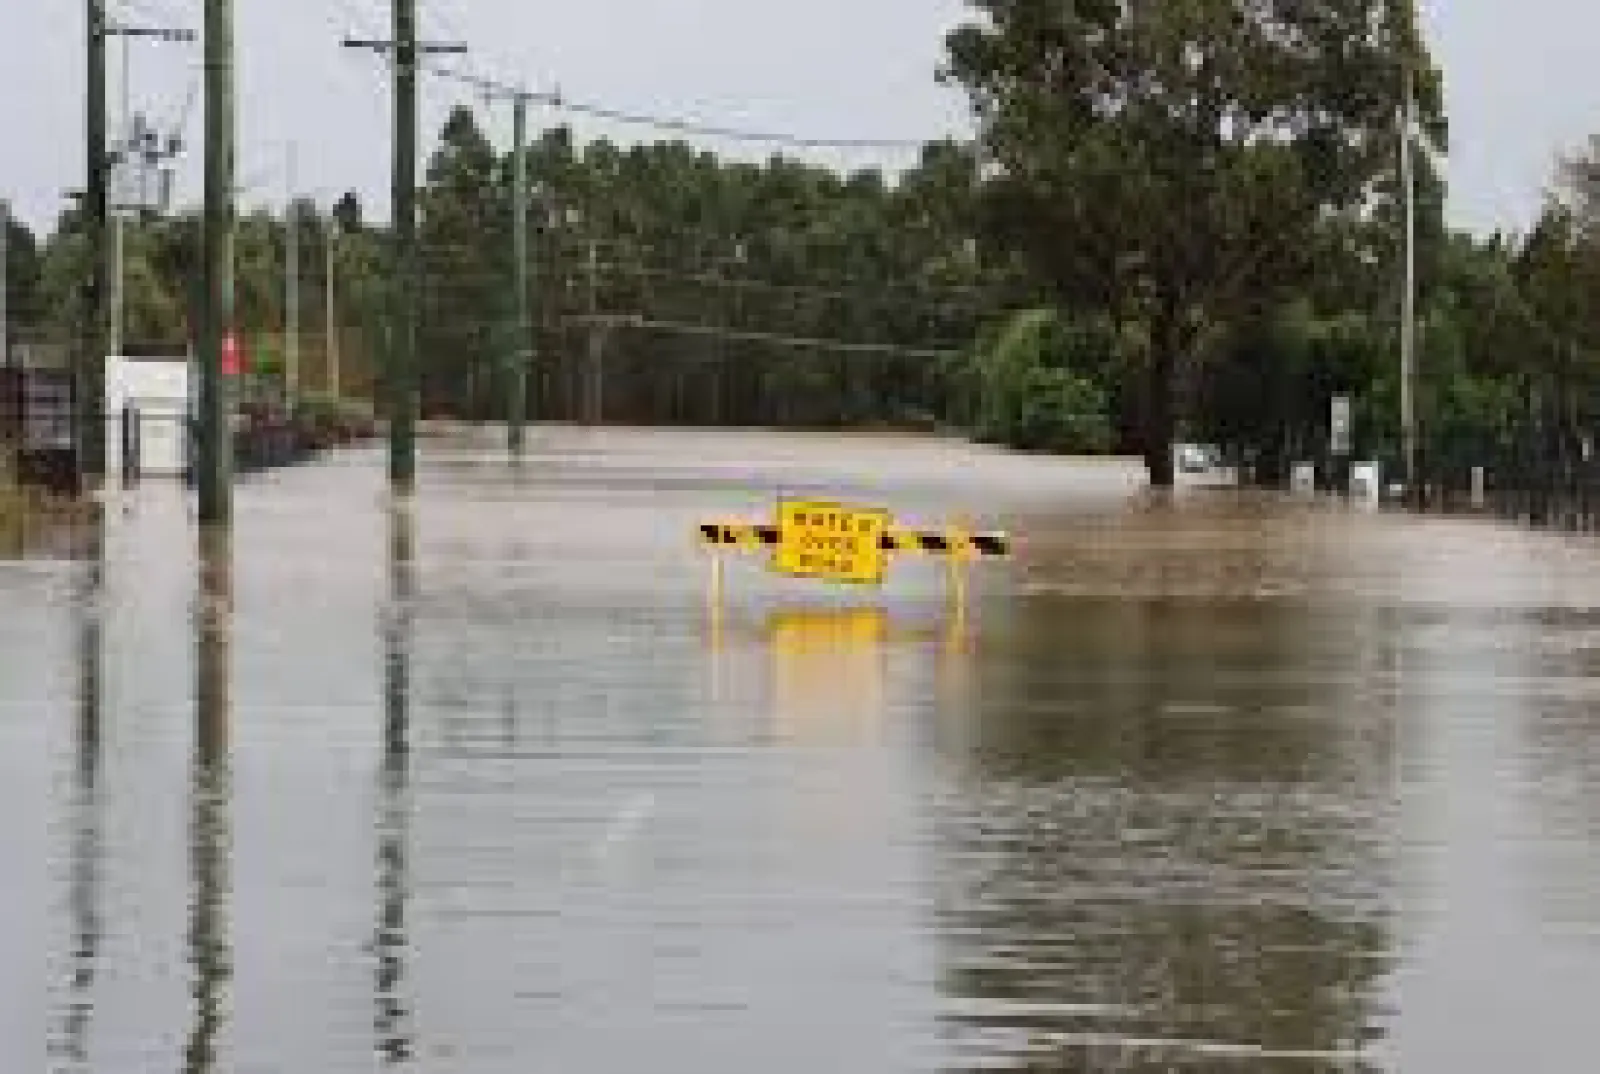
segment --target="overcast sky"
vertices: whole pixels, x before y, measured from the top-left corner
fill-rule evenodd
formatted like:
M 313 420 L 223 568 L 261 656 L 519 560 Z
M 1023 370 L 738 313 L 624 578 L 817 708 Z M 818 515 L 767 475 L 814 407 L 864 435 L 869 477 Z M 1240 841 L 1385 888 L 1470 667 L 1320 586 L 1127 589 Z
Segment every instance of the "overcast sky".
M 426 33 L 472 46 L 471 66 L 605 105 L 814 137 L 920 139 L 958 130 L 966 111 L 957 94 L 934 83 L 943 32 L 961 18 L 963 0 L 811 0 L 804 4 L 754 0 L 597 0 L 563 4 L 524 0 L 419 0 Z M 1452 120 L 1452 215 L 1457 223 L 1478 228 L 1524 226 L 1535 210 L 1556 153 L 1600 130 L 1600 75 L 1593 52 L 1600 35 L 1600 3 L 1582 0 L 1426 0 L 1435 51 L 1449 79 Z M 383 69 L 375 57 L 340 48 L 341 35 L 383 33 L 385 0 L 238 0 L 241 180 L 253 185 L 249 200 L 282 199 L 287 145 L 296 143 L 300 188 L 326 202 L 347 187 L 362 191 L 375 216 L 386 213 L 389 120 Z M 8 52 L 0 71 L 0 191 L 35 226 L 54 220 L 64 190 L 82 183 L 82 0 L 4 0 Z M 130 94 L 134 107 L 176 120 L 199 87 L 198 46 L 134 43 Z M 140 24 L 167 22 L 198 28 L 200 0 L 111 0 L 112 13 Z M 462 90 L 432 81 L 424 87 L 424 135 L 430 136 Z M 906 163 L 908 153 L 877 150 L 807 154 L 820 161 L 845 166 Z M 484 114 L 495 139 L 505 144 L 510 116 L 503 107 Z M 633 128 L 603 128 L 578 121 L 579 131 L 635 138 L 645 133 Z M 187 133 L 198 143 L 201 111 L 197 99 L 188 112 Z M 193 196 L 198 153 L 180 185 L 180 197 Z M 119 108 L 121 74 L 113 66 L 113 115 Z

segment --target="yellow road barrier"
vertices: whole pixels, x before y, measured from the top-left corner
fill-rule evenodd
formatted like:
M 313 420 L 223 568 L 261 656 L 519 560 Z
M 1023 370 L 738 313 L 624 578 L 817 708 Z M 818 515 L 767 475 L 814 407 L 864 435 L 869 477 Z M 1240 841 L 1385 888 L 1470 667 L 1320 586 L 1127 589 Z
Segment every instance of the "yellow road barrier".
M 949 559 L 953 566 L 983 559 L 1010 557 L 1013 542 L 1005 533 L 975 531 L 965 526 L 952 526 L 937 530 L 906 527 L 896 524 L 888 511 L 879 508 L 813 501 L 781 501 L 776 524 L 734 520 L 708 522 L 699 527 L 699 543 L 710 549 L 758 553 L 771 551 L 771 567 L 779 573 L 840 583 L 873 585 L 883 581 L 891 556 L 914 555 Z

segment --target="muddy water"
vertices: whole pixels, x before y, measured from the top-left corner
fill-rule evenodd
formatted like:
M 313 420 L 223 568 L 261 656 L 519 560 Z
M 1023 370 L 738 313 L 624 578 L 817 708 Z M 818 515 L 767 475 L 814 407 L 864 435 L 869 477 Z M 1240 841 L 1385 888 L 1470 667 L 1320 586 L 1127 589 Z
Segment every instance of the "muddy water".
M 382 1064 L 464 1072 L 1040 1070 L 1485 1072 L 1587 1068 L 1591 997 L 1600 993 L 1600 644 L 1600 555 L 1588 541 L 1482 523 L 1364 514 L 1199 489 L 1152 501 L 1127 466 L 1030 459 L 916 439 L 543 430 L 520 469 L 466 434 L 429 442 L 415 510 L 394 514 L 380 497 L 381 459 L 361 452 L 244 483 L 232 542 L 198 547 L 181 493 L 154 483 L 116 498 L 99 526 L 13 525 L 0 564 L 0 1070 L 368 1071 Z M 731 558 L 716 601 L 690 529 L 708 517 L 765 515 L 775 494 L 882 502 L 913 521 L 964 515 L 1020 535 L 1016 561 L 980 568 L 958 604 L 936 563 L 897 563 L 882 593 L 828 593 Z

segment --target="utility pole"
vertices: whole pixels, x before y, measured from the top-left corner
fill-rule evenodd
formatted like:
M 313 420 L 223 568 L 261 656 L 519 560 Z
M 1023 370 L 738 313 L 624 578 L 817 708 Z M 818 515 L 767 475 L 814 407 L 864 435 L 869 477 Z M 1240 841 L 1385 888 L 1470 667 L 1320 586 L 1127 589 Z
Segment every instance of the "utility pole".
M 533 100 L 552 100 L 549 94 L 537 94 L 484 77 L 455 73 L 451 76 L 480 90 L 486 100 L 509 99 L 513 102 L 513 247 L 514 267 L 512 283 L 516 291 L 510 304 L 515 320 L 503 350 L 500 384 L 507 394 L 507 438 L 509 455 L 516 459 L 524 451 L 527 404 L 527 375 L 535 350 L 530 293 L 533 281 L 529 259 L 528 213 L 531 194 L 526 160 L 527 144 L 527 108 Z M 434 51 L 456 51 L 445 47 Z
M 299 227 L 297 195 L 297 171 L 296 148 L 292 142 L 286 150 L 286 227 L 284 377 L 286 402 L 292 408 L 297 395 L 299 375 L 300 313 L 299 275 L 300 271 Z
M 417 38 L 416 0 L 392 0 L 393 39 L 389 41 L 346 39 L 345 47 L 369 49 L 394 56 L 392 198 L 393 232 L 390 351 L 387 364 L 387 384 L 389 435 L 389 475 L 392 492 L 408 498 L 415 488 L 415 434 L 417 394 L 416 345 L 416 312 L 418 279 L 416 188 L 417 122 L 417 79 L 420 54 L 465 53 L 465 45 L 424 45 Z
M 125 298 L 125 226 L 124 211 L 113 189 L 109 202 L 113 228 L 112 240 L 113 266 L 111 273 L 112 294 L 107 354 L 122 357 Z M 121 81 L 119 122 L 121 134 L 118 147 L 113 157 L 113 167 L 120 168 L 120 174 L 127 177 L 134 149 L 130 120 L 131 72 L 130 36 L 121 37 L 120 71 Z M 108 33 L 114 33 L 117 28 L 108 26 Z
M 106 50 L 107 28 L 105 0 L 86 0 L 87 66 L 86 107 L 86 182 L 83 206 L 83 225 L 90 253 L 90 272 L 87 280 L 76 366 L 74 371 L 76 459 L 80 485 L 97 487 L 105 475 L 105 428 L 104 415 L 105 336 L 107 325 L 108 266 L 105 246 L 108 211 L 108 156 L 106 142 Z
M 605 328 L 600 324 L 598 313 L 598 243 L 591 235 L 588 241 L 588 306 L 591 329 L 589 337 L 590 423 L 597 426 L 603 423 L 603 357 Z
M 1414 122 L 1412 73 L 1408 64 L 1405 74 L 1401 115 L 1400 158 L 1404 205 L 1404 271 L 1401 328 L 1401 423 L 1407 496 L 1414 502 L 1420 502 L 1417 444 L 1416 410 L 1416 251 L 1415 182 L 1412 139 Z
M 9 204 L 4 198 L 0 198 L 0 369 L 10 366 L 10 339 L 8 292 L 9 283 L 8 272 L 10 218 Z
M 393 200 L 395 284 L 390 386 L 390 480 L 393 491 L 408 497 L 415 487 L 415 434 L 417 382 L 415 346 L 418 276 L 416 200 L 417 84 L 418 54 L 416 0 L 392 0 L 395 42 Z
M 235 133 L 234 129 L 232 0 L 206 0 L 204 31 L 205 132 L 204 159 L 204 209 L 200 360 L 200 411 L 197 430 L 198 516 L 201 526 L 228 526 L 231 522 L 232 446 L 228 404 L 222 370 L 224 340 L 232 328 L 234 299 L 233 278 Z
M 324 273 L 325 307 L 325 347 L 327 386 L 330 396 L 335 399 L 342 398 L 338 339 L 336 323 L 335 288 L 336 244 L 340 234 L 340 225 L 337 218 L 330 217 L 324 241 L 325 260 Z
M 533 349 L 530 315 L 529 289 L 528 230 L 529 195 L 526 153 L 528 94 L 520 92 L 514 95 L 514 208 L 513 225 L 515 305 L 516 326 L 512 346 L 508 427 L 508 449 L 513 459 L 520 457 L 524 450 L 526 415 L 527 372 Z

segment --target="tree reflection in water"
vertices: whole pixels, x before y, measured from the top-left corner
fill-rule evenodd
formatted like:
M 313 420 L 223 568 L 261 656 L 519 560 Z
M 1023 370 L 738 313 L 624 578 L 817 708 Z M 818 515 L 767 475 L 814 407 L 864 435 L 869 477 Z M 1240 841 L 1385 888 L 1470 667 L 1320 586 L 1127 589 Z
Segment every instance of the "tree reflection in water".
M 1391 895 L 1392 750 L 1379 749 L 1390 714 L 1352 681 L 1362 660 L 1347 647 L 1358 628 L 1290 602 L 1042 598 L 1019 603 L 1015 620 L 988 630 L 960 746 L 962 781 L 945 818 L 943 863 L 951 885 L 941 900 L 947 955 L 948 1030 L 963 1058 L 1124 1070 L 1305 1069 L 1362 1069 L 1380 1016 L 1375 999 L 1385 967 Z

